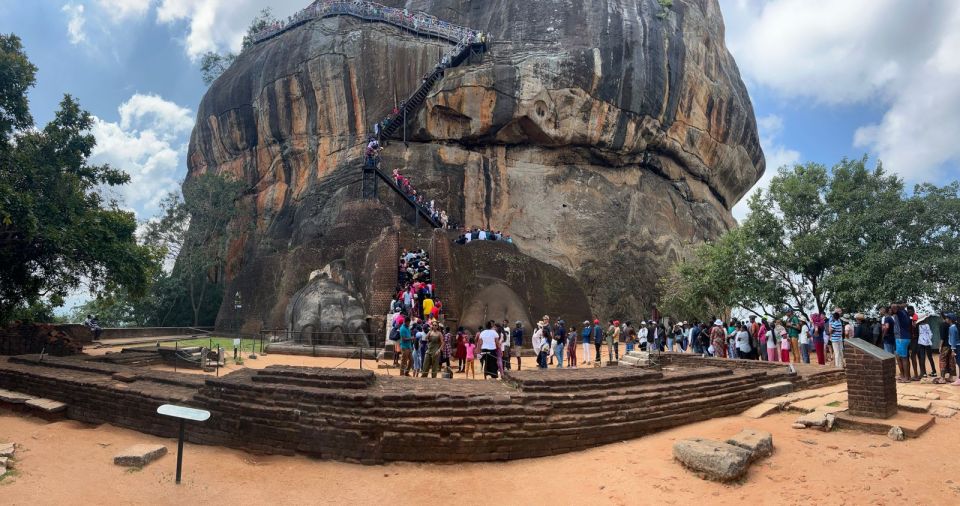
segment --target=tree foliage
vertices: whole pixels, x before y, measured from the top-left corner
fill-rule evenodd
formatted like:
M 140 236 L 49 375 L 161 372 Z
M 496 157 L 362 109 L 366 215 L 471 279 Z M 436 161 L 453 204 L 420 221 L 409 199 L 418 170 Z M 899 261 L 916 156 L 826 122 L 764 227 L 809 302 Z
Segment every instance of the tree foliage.
M 831 169 L 812 163 L 781 168 L 766 191 L 757 192 L 749 202 L 750 213 L 740 228 L 731 231 L 712 243 L 701 246 L 690 260 L 679 263 L 663 281 L 665 308 L 677 316 L 690 318 L 722 313 L 724 308 L 742 307 L 755 312 L 776 312 L 776 306 L 785 304 L 805 310 L 824 312 L 837 305 L 849 310 L 866 310 L 895 300 L 921 300 L 937 303 L 956 303 L 960 282 L 956 252 L 960 244 L 960 187 L 955 183 L 942 188 L 929 184 L 920 185 L 908 196 L 900 179 L 885 172 L 881 163 L 870 169 L 866 157 L 856 160 L 844 159 Z
M 0 35 L 0 146 L 0 235 L 0 321 L 6 321 L 19 309 L 30 307 L 43 300 L 57 307 L 69 292 L 85 283 L 92 292 L 112 293 L 123 289 L 133 296 L 144 295 L 159 265 L 157 252 L 137 242 L 134 235 L 137 225 L 134 214 L 121 209 L 116 201 L 107 198 L 103 191 L 129 182 L 127 174 L 108 165 L 92 165 L 87 162 L 96 141 L 91 133 L 92 117 L 68 94 L 62 100 L 53 120 L 42 129 L 32 129 L 25 93 L 32 84 L 35 70 L 24 55 L 18 37 Z
M 209 85 L 227 70 L 233 63 L 238 56 L 230 51 L 222 54 L 214 51 L 208 51 L 201 56 L 200 64 L 201 76 L 204 83 Z M 273 14 L 271 9 L 268 7 L 261 10 L 258 14 L 251 22 L 242 40 L 242 50 L 246 49 L 254 44 L 254 35 L 265 28 L 279 22 Z

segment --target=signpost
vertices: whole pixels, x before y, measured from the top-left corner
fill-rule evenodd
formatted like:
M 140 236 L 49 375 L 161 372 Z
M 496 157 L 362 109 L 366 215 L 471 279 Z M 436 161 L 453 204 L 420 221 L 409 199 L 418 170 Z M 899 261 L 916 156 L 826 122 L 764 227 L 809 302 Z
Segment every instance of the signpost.
M 176 473 L 176 483 L 180 484 L 181 480 L 182 458 L 185 430 L 185 421 L 188 420 L 202 422 L 210 418 L 210 411 L 168 404 L 158 406 L 157 413 L 161 415 L 176 418 L 180 420 Z

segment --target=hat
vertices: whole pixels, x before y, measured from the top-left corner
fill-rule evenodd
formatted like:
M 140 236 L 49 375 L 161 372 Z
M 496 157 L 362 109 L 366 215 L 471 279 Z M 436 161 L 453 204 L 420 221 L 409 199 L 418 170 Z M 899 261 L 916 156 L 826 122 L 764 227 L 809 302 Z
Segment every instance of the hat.
M 598 319 L 595 319 L 593 323 L 595 324 L 599 324 L 600 323 Z
M 619 326 L 620 325 L 620 321 L 618 320 L 614 320 L 613 323 L 615 326 Z
M 956 321 L 957 317 L 956 314 L 951 312 L 952 313 L 946 313 L 944 316 L 949 319 L 953 321 Z
M 933 315 L 929 314 L 921 314 L 919 315 L 918 316 L 918 322 L 923 321 L 931 317 Z
M 722 320 L 718 319 L 714 322 L 715 327 L 716 326 L 722 326 L 723 324 Z
M 548 315 L 544 315 L 542 319 L 544 320 L 548 320 L 551 318 Z
M 557 321 L 559 322 L 557 323 L 561 324 L 565 324 L 565 321 L 562 319 L 561 319 Z
M 583 323 L 583 325 L 590 325 L 590 321 L 589 320 L 585 320 Z
M 522 325 L 522 322 L 518 320 L 517 322 L 516 320 L 516 325 Z

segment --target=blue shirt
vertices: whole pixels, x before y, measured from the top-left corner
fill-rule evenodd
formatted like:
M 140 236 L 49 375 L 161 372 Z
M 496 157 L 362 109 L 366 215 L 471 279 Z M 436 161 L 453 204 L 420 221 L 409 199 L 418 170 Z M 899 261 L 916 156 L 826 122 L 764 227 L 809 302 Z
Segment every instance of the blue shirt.
M 841 320 L 837 319 L 831 318 L 829 322 L 830 327 L 831 331 L 830 338 L 831 336 L 831 342 L 838 342 L 842 341 L 843 331 L 843 324 Z
M 400 341 L 400 345 L 401 349 L 413 349 L 413 341 L 411 338 L 411 334 L 410 329 L 406 325 L 402 325 L 399 331 Z
M 949 339 L 948 341 L 951 347 L 955 347 L 960 346 L 960 333 L 956 324 L 952 324 L 949 328 Z
M 883 342 L 886 344 L 893 345 L 895 344 L 895 336 L 894 325 L 898 325 L 897 324 L 892 316 L 887 316 L 883 318 L 883 323 L 889 325 L 889 329 L 887 333 L 883 338 Z
M 898 339 L 902 339 L 909 340 L 911 337 L 912 320 L 905 310 L 899 309 L 896 314 L 899 330 L 899 334 Z

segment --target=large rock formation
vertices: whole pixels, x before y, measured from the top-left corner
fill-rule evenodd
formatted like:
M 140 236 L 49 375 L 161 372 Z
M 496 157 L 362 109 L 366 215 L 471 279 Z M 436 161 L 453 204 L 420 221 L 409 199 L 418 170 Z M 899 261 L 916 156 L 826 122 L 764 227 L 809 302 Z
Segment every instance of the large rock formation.
M 406 130 L 409 146 L 394 142 L 384 153 L 387 165 L 405 167 L 419 189 L 438 199 L 457 222 L 508 230 L 522 253 L 561 269 L 585 291 L 594 312 L 602 317 L 637 317 L 646 314 L 656 297 L 656 282 L 666 268 L 696 244 L 715 237 L 735 224 L 729 210 L 762 174 L 764 165 L 751 104 L 734 62 L 725 47 L 721 13 L 716 0 L 676 0 L 665 10 L 657 0 L 517 1 L 418 0 L 382 2 L 424 12 L 491 34 L 490 53 L 447 72 Z M 374 123 L 418 86 L 420 77 L 434 66 L 446 44 L 384 25 L 342 17 L 311 22 L 247 50 L 211 87 L 201 103 L 189 151 L 189 175 L 207 171 L 230 173 L 247 182 L 256 213 L 240 218 L 228 261 L 229 294 L 238 286 L 259 302 L 247 315 L 247 327 L 281 325 L 289 295 L 301 288 L 308 274 L 350 250 L 329 233 L 339 224 L 357 224 L 358 217 L 343 216 L 343 209 L 357 199 L 362 143 Z M 377 250 L 362 247 L 400 229 L 387 207 L 362 214 L 381 226 L 362 224 L 341 237 L 356 250 L 348 268 L 364 279 L 363 266 Z M 268 283 L 291 265 L 298 271 L 282 282 Z M 371 315 L 385 309 L 367 305 Z M 357 288 L 369 289 L 362 278 Z

